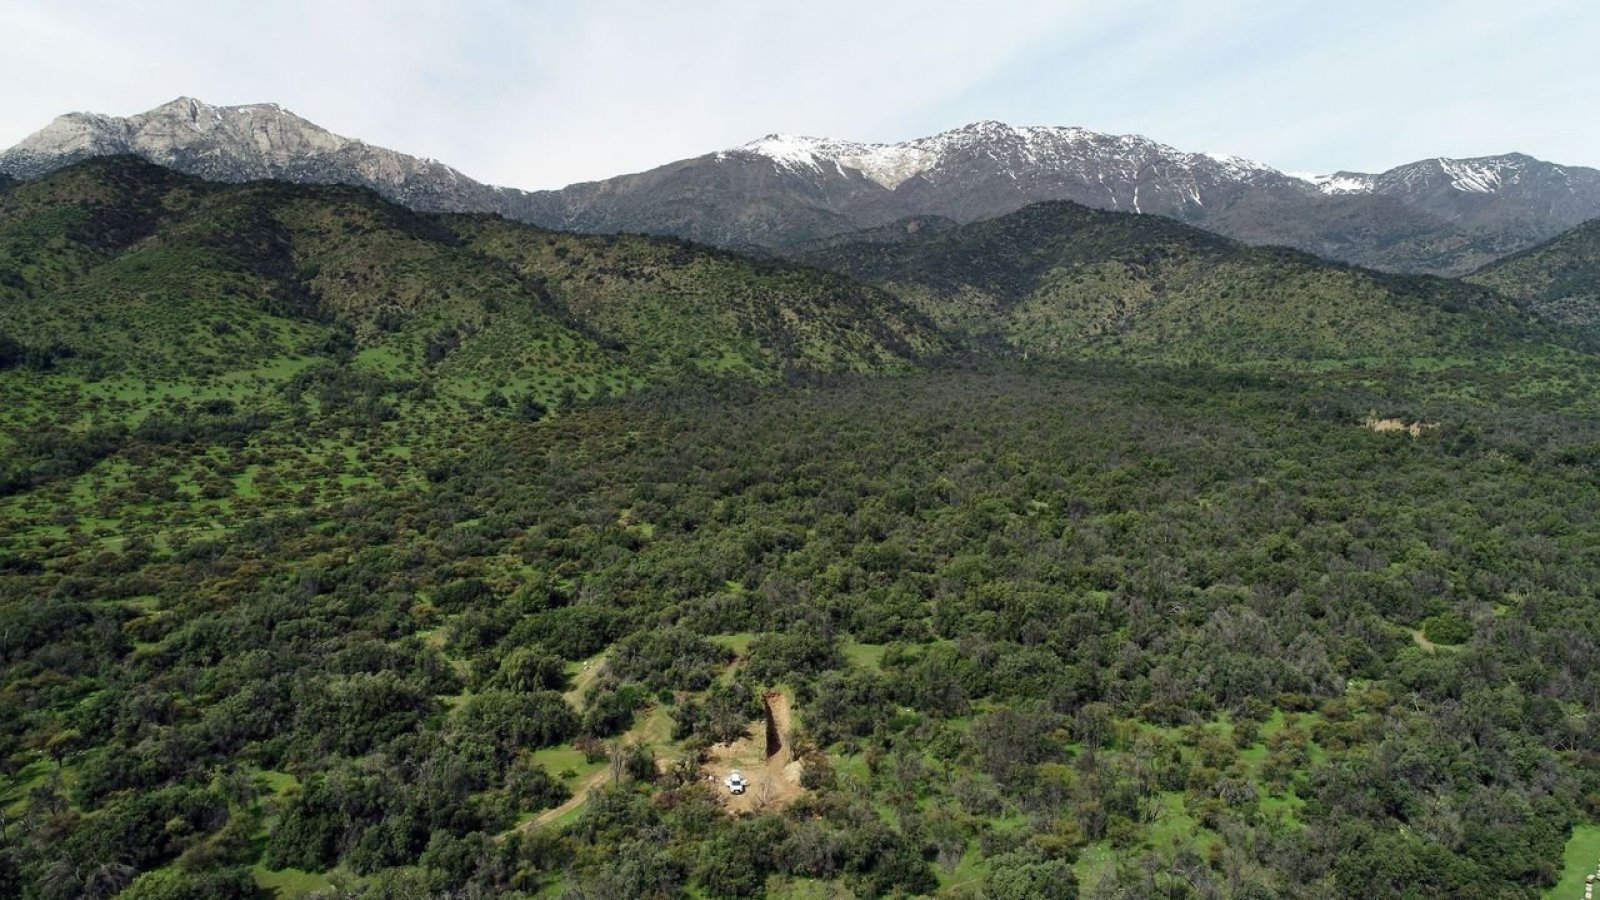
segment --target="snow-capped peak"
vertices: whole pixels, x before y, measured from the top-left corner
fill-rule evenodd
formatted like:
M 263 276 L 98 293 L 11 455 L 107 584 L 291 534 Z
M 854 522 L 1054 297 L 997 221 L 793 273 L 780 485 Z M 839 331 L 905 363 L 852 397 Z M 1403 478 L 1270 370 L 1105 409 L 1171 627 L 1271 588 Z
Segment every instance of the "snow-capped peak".
M 742 146 L 739 150 L 769 158 L 780 167 L 792 171 L 807 169 L 819 172 L 825 167 L 854 169 L 870 180 L 890 190 L 934 164 L 934 160 L 926 152 L 907 144 L 866 144 L 795 135 L 773 134 Z
M 1442 177 L 1454 191 L 1472 194 L 1497 194 L 1510 185 L 1518 184 L 1533 159 L 1517 154 L 1468 159 L 1438 157 L 1398 167 L 1379 174 L 1340 172 L 1329 175 L 1293 175 L 1314 185 L 1323 193 L 1333 195 L 1371 193 L 1389 193 L 1420 188 L 1437 184 Z
M 890 190 L 919 175 L 927 174 L 952 157 L 974 156 L 993 159 L 1005 173 L 1015 179 L 1028 171 L 1078 169 L 1088 165 L 1133 178 L 1145 165 L 1156 164 L 1192 171 L 1208 169 L 1212 178 L 1241 182 L 1282 174 L 1262 163 L 1232 155 L 1186 153 L 1137 135 L 1108 135 L 1077 127 L 1030 126 L 1016 127 L 995 121 L 981 121 L 928 137 L 897 144 L 869 144 L 787 134 L 773 134 L 739 147 L 736 152 L 764 157 L 781 169 L 798 173 L 849 169 Z M 1198 186 L 1188 185 L 1182 191 L 1200 204 Z
M 806 136 L 782 134 L 772 134 L 742 146 L 740 150 L 764 156 L 784 167 L 793 169 L 803 167 L 816 168 L 818 164 L 818 155 L 827 141 Z
M 1241 179 L 1257 174 L 1280 174 L 1277 169 L 1260 162 L 1236 155 L 1206 152 L 1202 155 L 1223 167 L 1225 172 L 1231 176 Z

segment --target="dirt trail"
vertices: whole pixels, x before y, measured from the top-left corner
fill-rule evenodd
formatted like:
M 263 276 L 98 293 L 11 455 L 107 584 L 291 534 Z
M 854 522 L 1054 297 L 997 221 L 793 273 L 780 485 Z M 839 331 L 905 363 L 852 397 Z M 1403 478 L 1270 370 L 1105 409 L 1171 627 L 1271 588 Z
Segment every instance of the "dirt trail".
M 548 824 L 560 818 L 585 803 L 589 795 L 610 777 L 609 765 L 588 776 L 573 788 L 571 797 L 560 805 L 542 812 L 513 830 L 523 830 Z M 583 662 L 568 691 L 564 692 L 564 699 L 571 705 L 577 706 L 581 701 L 582 693 L 598 676 L 604 667 L 605 658 L 602 654 Z
M 606 658 L 603 653 L 581 663 L 578 673 L 571 679 L 571 687 L 562 694 L 567 703 L 575 707 L 580 707 L 584 692 L 598 677 L 605 667 Z
M 520 827 L 525 829 L 543 826 L 557 820 L 586 802 L 589 794 L 605 783 L 610 778 L 610 768 L 606 767 L 586 778 L 574 789 L 570 798 L 558 806 L 545 811 Z

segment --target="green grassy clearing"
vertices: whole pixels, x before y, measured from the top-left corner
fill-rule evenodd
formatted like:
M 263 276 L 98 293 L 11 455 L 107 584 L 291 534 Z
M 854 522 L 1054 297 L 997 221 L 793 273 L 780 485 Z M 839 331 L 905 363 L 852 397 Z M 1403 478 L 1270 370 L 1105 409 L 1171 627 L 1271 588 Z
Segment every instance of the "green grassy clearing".
M 1555 885 L 1544 894 L 1545 900 L 1582 900 L 1586 877 L 1595 874 L 1600 864 L 1600 825 L 1582 823 L 1575 826 L 1563 853 L 1561 876 Z

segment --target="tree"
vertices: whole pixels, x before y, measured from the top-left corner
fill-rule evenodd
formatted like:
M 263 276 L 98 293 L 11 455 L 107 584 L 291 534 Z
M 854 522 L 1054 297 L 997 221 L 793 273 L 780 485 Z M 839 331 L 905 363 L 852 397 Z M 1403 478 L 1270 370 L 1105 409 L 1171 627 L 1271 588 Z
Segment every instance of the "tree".
M 146 873 L 135 880 L 117 897 L 121 900 L 254 900 L 260 893 L 248 870 L 241 868 L 225 868 L 221 870 L 195 873 L 179 869 L 165 869 Z
M 46 751 L 59 768 L 65 756 L 76 751 L 84 745 L 84 736 L 80 730 L 73 728 L 67 728 L 50 735 L 45 744 Z
M 990 870 L 984 881 L 984 900 L 1076 900 L 1078 893 L 1076 874 L 1070 862 L 1062 859 L 1047 859 L 1026 851 L 999 854 L 990 859 Z
M 479 735 L 494 743 L 508 759 L 519 748 L 538 749 L 570 740 L 578 731 L 579 719 L 559 693 L 547 690 L 524 694 L 492 689 L 468 698 L 452 717 L 455 729 L 461 732 Z

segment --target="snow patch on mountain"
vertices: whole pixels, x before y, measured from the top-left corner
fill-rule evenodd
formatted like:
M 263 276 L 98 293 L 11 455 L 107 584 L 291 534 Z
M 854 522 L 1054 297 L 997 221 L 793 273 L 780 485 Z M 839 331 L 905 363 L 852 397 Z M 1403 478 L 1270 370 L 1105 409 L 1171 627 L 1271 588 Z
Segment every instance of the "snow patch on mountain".
M 1291 176 L 1313 185 L 1325 195 L 1344 195 L 1373 193 L 1376 188 L 1376 176 L 1342 172 L 1329 175 L 1322 175 L 1295 173 Z
M 738 148 L 742 152 L 766 157 L 782 169 L 794 172 L 810 171 L 819 173 L 828 167 L 853 169 L 881 186 L 890 190 L 928 168 L 937 161 L 932 154 L 911 144 L 867 144 L 795 135 L 773 134 Z
M 1451 178 L 1451 186 L 1463 192 L 1489 194 L 1495 192 L 1502 187 L 1502 174 L 1499 166 L 1492 162 L 1482 161 L 1454 160 L 1441 158 L 1437 162 L 1446 175 Z
M 739 151 L 765 157 L 782 169 L 798 173 L 806 171 L 820 173 L 826 168 L 851 169 L 890 191 L 910 178 L 930 168 L 937 160 L 937 155 L 913 144 L 867 144 L 795 135 L 774 134 L 740 147 Z
M 1225 173 L 1239 180 L 1246 180 L 1252 176 L 1261 174 L 1282 175 L 1277 169 L 1260 162 L 1236 155 L 1213 153 L 1204 153 L 1202 155 L 1223 167 Z
M 1387 194 L 1416 190 L 1426 190 L 1429 184 L 1439 184 L 1441 176 L 1453 190 L 1475 194 L 1495 194 L 1519 182 L 1527 161 L 1514 155 L 1468 159 L 1436 158 L 1395 168 L 1382 174 L 1341 172 L 1330 175 L 1297 174 L 1293 176 L 1314 185 L 1324 194 L 1339 195 L 1376 193 Z M 1552 167 L 1558 176 L 1565 177 L 1566 173 L 1557 167 Z

